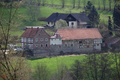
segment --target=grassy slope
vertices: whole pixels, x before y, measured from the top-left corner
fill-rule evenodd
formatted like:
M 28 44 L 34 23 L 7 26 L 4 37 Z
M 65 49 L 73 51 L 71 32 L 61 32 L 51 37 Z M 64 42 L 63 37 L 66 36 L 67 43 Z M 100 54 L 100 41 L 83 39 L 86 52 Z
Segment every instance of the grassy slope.
M 99 3 L 100 3 L 100 7 L 103 8 L 104 7 L 103 4 L 103 0 L 85 0 L 80 0 L 80 7 L 84 7 L 84 1 L 85 1 L 85 3 L 86 5 L 88 1 L 91 1 L 95 6 L 97 9 L 99 7 Z M 61 2 L 63 0 L 53 0 L 53 4 L 56 5 L 62 5 Z M 66 1 L 65 4 L 65 5 L 70 6 L 72 6 L 73 1 L 72 3 L 73 0 L 64 0 Z M 46 4 L 52 4 L 52 0 L 46 0 Z M 107 9 L 108 7 L 109 9 L 109 0 L 106 0 L 106 5 L 105 3 Z M 113 1 L 111 3 L 112 7 L 111 5 L 112 9 L 114 8 L 114 4 L 113 0 L 110 1 Z M 78 0 L 75 0 L 76 8 L 78 5 Z
M 19 37 L 24 31 L 21 29 L 25 29 L 25 26 L 41 26 L 43 23 L 45 26 L 46 22 L 40 21 L 20 21 L 24 19 L 28 20 L 29 18 L 29 17 L 26 13 L 26 9 L 24 8 L 20 8 L 18 12 L 20 13 L 17 13 L 25 17 L 21 18 L 22 19 L 18 22 L 20 22 L 20 26 L 18 26 L 18 27 L 13 29 L 11 33 L 12 35 L 19 34 Z M 47 17 L 53 13 L 57 12 L 62 13 L 69 13 L 71 11 L 73 13 L 79 13 L 81 11 L 82 13 L 83 9 L 79 9 L 75 8 L 75 9 L 70 8 L 66 8 L 62 9 L 55 7 L 49 7 L 45 6 L 47 7 L 41 6 L 41 17 Z M 103 19 L 106 23 L 107 25 L 108 16 L 112 16 L 112 12 L 98 10 L 98 11 L 100 15 L 100 20 L 103 21 Z M 38 17 L 40 17 L 39 15 Z
M 35 69 L 35 65 L 37 64 L 44 63 L 46 64 L 51 73 L 54 73 L 57 69 L 60 64 L 65 64 L 69 69 L 71 66 L 71 64 L 73 64 L 75 60 L 80 60 L 81 61 L 86 57 L 83 55 L 79 55 L 81 56 L 65 56 L 59 57 L 45 58 L 41 59 L 29 60 L 31 64 L 32 69 Z

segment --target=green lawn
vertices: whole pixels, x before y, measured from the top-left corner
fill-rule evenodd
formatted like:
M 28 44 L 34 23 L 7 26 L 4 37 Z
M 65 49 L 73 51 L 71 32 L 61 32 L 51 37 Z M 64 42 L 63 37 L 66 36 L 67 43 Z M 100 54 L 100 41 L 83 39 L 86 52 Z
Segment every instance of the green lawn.
M 17 32 L 20 36 L 24 31 L 21 29 L 25 29 L 25 26 L 39 26 L 44 25 L 47 23 L 43 21 L 29 21 L 29 15 L 26 14 L 26 9 L 25 8 L 21 8 L 18 10 L 18 14 L 23 16 L 22 19 L 21 17 L 19 21 L 20 25 L 18 27 L 14 28 L 11 32 L 12 35 L 16 35 Z M 46 18 L 52 14 L 53 13 L 57 13 L 55 12 L 62 13 L 70 13 L 71 10 L 71 13 L 79 13 L 85 10 L 84 9 L 80 9 L 74 8 L 76 9 L 69 8 L 60 9 L 62 8 L 51 7 L 45 6 L 46 7 L 42 6 L 41 5 L 40 11 L 41 9 L 41 16 L 37 16 L 40 17 L 46 17 Z M 112 16 L 112 12 L 98 10 L 98 12 L 100 15 L 100 22 L 104 20 L 104 23 L 105 21 L 107 25 L 108 20 L 108 16 Z M 21 21 L 25 19 L 27 21 Z
M 59 66 L 59 65 L 64 64 L 69 68 L 71 67 L 71 64 L 73 64 L 75 60 L 80 60 L 81 61 L 86 57 L 84 55 L 80 55 L 78 56 L 65 56 L 59 57 L 61 56 L 57 57 L 48 58 L 36 59 L 32 59 L 28 61 L 32 64 L 31 65 L 32 69 L 35 69 L 35 65 L 42 63 L 47 65 L 47 68 L 51 71 L 49 72 L 54 73 L 57 69 Z
M 18 26 L 12 29 L 10 33 L 12 34 L 10 35 L 16 35 L 20 36 L 24 31 L 22 30 L 26 28 L 25 26 L 41 26 L 46 25 L 46 22 L 42 21 L 31 21 L 29 20 L 30 16 L 30 15 L 27 14 L 26 9 L 28 8 L 24 7 L 20 7 L 18 10 L 17 16 L 20 15 L 20 19 L 18 20 L 19 19 L 14 20 L 19 24 L 17 24 Z M 67 8 L 69 7 L 63 8 L 54 7 L 48 6 L 40 6 L 40 9 L 41 13 L 40 11 L 41 16 L 37 16 L 37 18 L 42 17 L 46 17 L 46 18 L 52 14 L 53 13 L 57 13 L 55 12 L 62 13 L 71 13 L 69 12 L 74 13 L 79 13 L 84 11 L 84 9 L 82 8 L 80 9 L 76 8 L 72 9 L 74 8 Z M 112 18 L 112 12 L 106 11 L 98 10 L 98 12 L 100 16 L 100 22 L 105 22 L 105 24 L 108 24 L 108 16 L 111 16 Z M 55 2 L 53 3 L 57 5 L 61 3 L 60 0 L 55 0 L 57 1 L 52 0 Z M 67 0 L 66 4 L 69 5 L 71 4 L 71 0 Z M 46 0 L 46 4 L 47 3 L 51 4 L 51 0 Z M 5 15 L 7 19 L 8 17 L 8 12 L 5 12 Z M 2 8 L 0 8 L 0 11 L 2 11 Z M 49 31 L 48 31 L 50 33 L 54 33 Z M 83 2 L 83 0 L 80 1 Z M 84 4 L 80 3 L 82 4 L 81 6 Z M 25 20 L 27 21 L 22 21 Z M 86 1 L 87 3 L 87 0 Z

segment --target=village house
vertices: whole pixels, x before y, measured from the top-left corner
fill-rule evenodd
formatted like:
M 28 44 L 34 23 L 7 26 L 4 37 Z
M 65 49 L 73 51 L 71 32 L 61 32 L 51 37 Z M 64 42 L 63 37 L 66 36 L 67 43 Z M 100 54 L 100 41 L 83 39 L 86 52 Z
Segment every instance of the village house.
M 38 27 L 26 27 L 26 28 L 25 32 L 21 35 L 21 40 L 22 48 L 26 49 L 30 49 L 33 53 L 34 56 L 45 56 L 55 54 L 60 54 L 61 50 L 63 52 L 86 52 L 101 51 L 101 49 L 102 37 L 97 28 L 91 28 L 75 29 L 58 29 L 53 36 L 50 37 L 45 31 L 43 27 L 36 26 Z
M 61 52 L 59 51 L 68 52 L 90 52 L 97 51 L 101 51 L 101 49 L 102 37 L 97 28 L 89 28 L 85 29 L 58 29 L 55 34 L 55 35 L 50 38 L 50 45 L 52 49 L 57 50 L 54 52 Z
M 62 13 L 55 13 L 51 14 L 45 21 L 48 23 L 46 25 L 50 27 L 54 27 L 55 26 L 55 22 L 61 19 L 65 20 L 67 23 L 70 29 L 71 28 L 85 28 L 89 27 L 88 22 L 90 22 L 89 18 L 85 15 L 87 14 L 81 13 L 72 13 L 68 14 Z
M 40 54 L 38 53 L 42 53 L 47 51 L 50 47 L 50 36 L 45 32 L 44 27 L 36 26 L 32 26 L 34 27 L 26 27 L 26 28 L 25 32 L 21 35 L 21 40 L 22 48 L 27 49 L 29 49 L 33 51 L 34 56 L 36 56 Z M 42 51 L 44 52 L 41 52 Z

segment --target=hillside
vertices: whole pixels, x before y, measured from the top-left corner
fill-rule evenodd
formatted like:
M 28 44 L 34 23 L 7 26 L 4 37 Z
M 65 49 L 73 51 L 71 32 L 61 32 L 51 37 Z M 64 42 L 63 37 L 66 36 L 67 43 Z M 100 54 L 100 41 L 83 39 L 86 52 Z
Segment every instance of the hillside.
M 51 3 L 52 5 L 51 1 L 53 1 L 53 4 L 56 5 L 61 5 L 61 0 L 46 0 L 45 4 L 47 5 L 44 6 L 40 6 L 40 16 L 36 16 L 39 18 L 42 17 L 46 17 L 46 18 L 52 14 L 53 13 L 57 13 L 55 12 L 62 13 L 71 13 L 69 12 L 74 13 L 79 13 L 84 11 L 83 6 L 84 6 L 83 2 L 84 0 L 79 0 L 81 1 L 80 6 L 83 7 L 78 9 L 77 7 L 75 8 L 73 10 L 72 5 L 72 0 L 66 0 L 65 5 L 66 6 L 70 6 L 72 7 L 68 7 L 62 8 L 58 6 L 53 6 L 52 8 Z M 18 20 L 17 18 L 16 22 L 18 22 L 18 27 L 13 28 L 11 32 L 11 35 L 17 35 L 19 36 L 24 32 L 25 26 L 42 26 L 46 25 L 46 22 L 42 21 L 31 21 L 30 18 L 30 14 L 29 16 L 27 10 L 28 8 L 23 5 L 22 4 L 20 8 L 19 8 L 17 16 L 18 15 L 23 16 Z M 99 10 L 98 11 L 98 12 L 100 16 L 100 22 L 106 24 L 108 24 L 108 16 L 111 16 L 112 18 L 112 13 L 111 11 Z M 94 3 L 97 8 L 97 6 L 98 0 L 96 0 L 96 2 Z M 108 0 L 106 0 L 106 7 L 108 7 Z M 103 5 L 101 0 L 100 0 L 101 8 Z M 76 0 L 76 6 L 77 6 L 78 0 Z M 113 9 L 113 5 L 114 5 L 112 1 L 112 7 Z M 88 0 L 85 0 L 86 3 L 87 3 Z M 0 8 L 0 12 L 2 9 L 3 8 Z M 93 1 L 95 0 L 90 0 Z M 51 4 L 49 5 L 46 4 Z M 50 33 L 52 33 L 51 31 Z M 49 31 L 48 32 L 49 34 Z
M 13 35 L 17 33 L 19 34 L 19 36 L 23 33 L 23 29 L 25 29 L 25 26 L 42 26 L 46 24 L 46 22 L 42 21 L 31 21 L 30 22 L 29 17 L 26 13 L 26 9 L 21 7 L 18 12 L 18 14 L 23 15 L 21 16 L 25 16 L 26 17 L 22 17 L 19 21 L 20 23 L 18 27 L 13 29 L 11 33 Z M 41 16 L 38 16 L 38 18 L 41 17 L 46 17 L 46 18 L 51 15 L 51 14 L 56 12 L 61 13 L 69 13 L 71 11 L 73 13 L 79 13 L 79 12 L 84 10 L 85 9 L 80 9 L 74 8 L 76 9 L 66 8 L 62 8 L 64 9 L 54 7 L 42 6 L 40 7 L 41 13 L 40 12 Z M 100 22 L 102 22 L 102 21 L 106 23 L 107 25 L 108 20 L 108 16 L 112 16 L 112 12 L 98 10 L 98 11 L 100 15 Z

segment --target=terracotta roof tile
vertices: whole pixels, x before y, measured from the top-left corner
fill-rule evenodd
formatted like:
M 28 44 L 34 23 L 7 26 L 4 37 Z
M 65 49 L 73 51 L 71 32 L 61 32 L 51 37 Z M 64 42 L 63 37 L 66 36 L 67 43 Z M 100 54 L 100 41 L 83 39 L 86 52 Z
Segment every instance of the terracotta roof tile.
M 37 34 L 36 33 L 42 28 L 32 27 L 28 27 L 30 28 L 27 28 L 25 32 L 21 35 L 21 37 L 25 37 L 30 38 L 35 37 L 33 36 Z
M 97 28 L 89 28 L 85 29 L 58 29 L 57 31 L 62 38 L 62 40 L 74 40 L 77 39 L 75 40 L 80 39 L 101 39 L 102 37 Z

